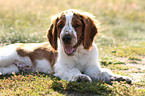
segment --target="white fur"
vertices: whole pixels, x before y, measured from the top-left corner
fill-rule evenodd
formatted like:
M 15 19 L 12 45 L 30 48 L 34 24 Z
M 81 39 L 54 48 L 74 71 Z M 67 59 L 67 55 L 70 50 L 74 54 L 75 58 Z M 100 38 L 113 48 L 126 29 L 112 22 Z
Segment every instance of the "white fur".
M 19 72 L 19 71 L 18 67 L 14 64 L 13 63 L 18 56 L 18 54 L 17 54 L 15 46 L 11 45 L 7 45 L 9 46 L 6 46 L 0 49 L 0 73 L 5 75 L 6 74 L 11 74 L 13 72 Z
M 4 67 L 12 64 L 14 60 L 18 57 L 18 54 L 17 54 L 15 46 L 11 45 L 7 45 L 9 46 L 6 46 L 0 49 L 0 67 Z
M 49 61 L 45 59 L 41 59 L 43 60 L 36 60 L 36 66 L 35 70 L 39 72 L 48 73 L 46 74 L 50 73 L 49 74 L 53 72 L 53 70 L 51 68 Z
M 33 67 L 34 69 L 33 64 L 31 60 L 28 56 L 23 57 L 19 56 L 17 56 L 17 58 L 13 61 L 13 65 L 14 64 L 18 67 L 20 71 L 33 71 Z
M 62 79 L 69 81 L 75 81 L 77 76 L 82 75 L 84 76 L 84 75 L 87 76 L 91 77 L 94 81 L 100 81 L 98 80 L 105 81 L 106 81 L 106 77 L 108 81 L 111 78 L 112 74 L 112 72 L 107 70 L 106 69 L 103 73 L 103 71 L 100 67 L 98 60 L 98 52 L 97 47 L 94 42 L 92 48 L 90 51 L 83 48 L 83 46 L 81 45 L 77 48 L 76 52 L 73 56 L 69 56 L 64 53 L 63 48 L 60 43 L 60 41 L 57 43 L 59 43 L 58 50 L 58 58 L 54 67 L 55 71 L 55 74 L 53 75 L 60 77 Z M 82 73 L 83 73 L 84 73 L 83 75 Z M 106 71 L 108 72 L 105 72 Z
M 9 65 L 5 67 L 0 67 L 0 75 L 11 74 L 14 72 L 17 73 L 19 72 L 19 70 L 17 66 L 13 64 Z
M 67 12 L 65 16 L 66 20 L 65 25 L 62 29 L 60 36 L 61 39 L 63 35 L 68 34 L 72 35 L 74 37 L 72 41 L 72 45 L 75 45 L 77 42 L 77 34 L 75 30 L 72 25 L 73 12 L 68 12 L 68 14 Z M 61 42 L 62 44 L 62 39 Z

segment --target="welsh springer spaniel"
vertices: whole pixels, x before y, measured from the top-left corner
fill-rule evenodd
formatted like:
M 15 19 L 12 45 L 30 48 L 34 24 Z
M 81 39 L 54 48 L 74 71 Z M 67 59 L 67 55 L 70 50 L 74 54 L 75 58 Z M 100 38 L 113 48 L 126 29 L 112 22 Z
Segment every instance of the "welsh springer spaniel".
M 101 68 L 97 58 L 98 58 L 98 50 L 96 44 L 92 41 L 94 41 L 94 38 L 98 32 L 97 28 L 95 24 L 94 20 L 91 15 L 89 15 L 84 12 L 80 12 L 76 10 L 67 10 L 55 16 L 56 18 L 54 19 L 52 24 L 51 24 L 47 34 L 48 39 L 49 43 L 46 42 L 42 43 L 33 43 L 25 44 L 19 43 L 6 46 L 1 48 L 0 51 L 0 70 L 1 74 L 5 75 L 6 74 L 10 74 L 13 72 L 26 71 L 30 71 L 34 72 L 35 71 L 42 72 L 50 74 L 54 72 L 54 75 L 68 81 L 85 81 L 89 82 L 94 81 L 103 81 L 107 83 L 111 83 L 111 81 L 126 81 L 127 83 L 131 83 L 131 79 L 128 77 L 113 74 L 110 70 L 103 68 Z

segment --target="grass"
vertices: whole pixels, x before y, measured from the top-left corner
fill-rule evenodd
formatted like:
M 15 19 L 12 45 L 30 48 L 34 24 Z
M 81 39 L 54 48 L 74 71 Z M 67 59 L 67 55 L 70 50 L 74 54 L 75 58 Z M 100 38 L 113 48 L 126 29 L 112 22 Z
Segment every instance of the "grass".
M 36 73 L 31 74 L 27 73 L 22 73 L 5 76 L 0 76 L 0 95 L 114 95 L 141 96 L 145 95 L 145 48 L 145 6 L 144 8 L 145 1 L 141 0 L 87 0 L 84 3 L 84 0 L 72 0 L 74 1 L 66 0 L 30 0 L 4 0 L 6 1 L 0 0 L 0 46 L 2 46 L 18 42 L 26 43 L 29 42 L 42 42 L 47 40 L 45 36 L 48 28 L 51 22 L 51 16 L 56 14 L 64 10 L 72 8 L 92 13 L 100 23 L 101 28 L 98 30 L 100 31 L 95 41 L 97 43 L 99 51 L 99 57 L 102 67 L 106 67 L 112 70 L 114 73 L 131 77 L 134 81 L 132 85 L 129 85 L 124 82 L 118 83 L 114 81 L 112 85 L 108 85 L 100 82 L 85 83 L 67 82 L 46 74 Z
M 75 95 L 96 95 L 128 95 L 126 96 L 132 95 L 136 95 L 143 94 L 144 90 L 142 89 L 140 90 L 135 87 L 135 85 L 129 85 L 123 82 L 118 83 L 116 82 L 113 83 L 113 85 L 108 85 L 104 83 L 100 82 L 94 82 L 90 83 L 84 82 L 79 83 L 73 82 L 67 82 L 63 80 L 59 80 L 59 79 L 54 77 L 50 75 L 43 74 L 39 73 L 27 74 L 20 73 L 22 74 L 14 74 L 0 79 L 1 83 L 0 89 L 1 87 L 1 91 L 0 95 L 27 95 L 25 96 L 32 95 L 53 95 L 66 95 L 64 94 Z

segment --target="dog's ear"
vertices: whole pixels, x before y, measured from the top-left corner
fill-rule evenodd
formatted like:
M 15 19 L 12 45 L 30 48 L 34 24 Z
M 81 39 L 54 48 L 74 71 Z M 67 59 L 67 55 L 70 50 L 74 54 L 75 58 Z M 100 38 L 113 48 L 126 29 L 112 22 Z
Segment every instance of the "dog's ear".
M 58 18 L 54 20 L 54 21 L 50 26 L 48 30 L 47 37 L 47 38 L 54 50 L 57 50 L 57 34 L 58 36 L 56 25 L 58 21 Z
M 83 35 L 84 33 L 83 40 L 83 45 L 85 49 L 90 49 L 92 47 L 92 43 L 94 39 L 94 38 L 98 32 L 98 30 L 94 21 L 94 20 L 88 17 L 84 17 L 83 22 L 84 20 L 84 31 Z

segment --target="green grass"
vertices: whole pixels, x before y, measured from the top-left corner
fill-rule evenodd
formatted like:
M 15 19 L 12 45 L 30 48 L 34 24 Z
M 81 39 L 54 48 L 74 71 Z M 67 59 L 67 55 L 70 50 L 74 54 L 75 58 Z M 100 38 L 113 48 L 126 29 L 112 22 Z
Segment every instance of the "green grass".
M 0 76 L 0 95 L 85 95 L 114 95 L 121 96 L 119 95 L 132 96 L 141 96 L 145 95 L 145 48 L 145 6 L 144 8 L 145 2 L 144 0 L 85 0 L 72 0 L 74 1 L 66 0 L 19 0 L 0 0 L 0 46 L 2 46 L 18 42 L 26 43 L 29 42 L 42 42 L 47 40 L 45 36 L 48 28 L 51 22 L 51 17 L 61 11 L 72 8 L 77 9 L 88 12 L 93 14 L 100 23 L 99 33 L 95 41 L 97 43 L 99 51 L 99 58 L 102 66 L 111 69 L 114 73 L 122 75 L 131 77 L 134 81 L 132 85 L 129 85 L 124 82 L 119 83 L 115 82 L 111 85 L 106 84 L 99 82 L 85 83 L 67 82 L 54 77 L 50 75 L 36 73 L 32 74 L 24 73 L 16 74 L 5 76 Z
M 59 79 L 54 77 L 50 75 L 40 74 L 41 73 L 26 74 L 20 73 L 22 74 L 14 74 L 0 79 L 1 85 L 0 84 L 1 91 L 0 95 L 27 95 L 25 96 L 32 95 L 53 95 L 63 95 L 67 94 L 72 95 L 83 95 L 85 94 L 90 96 L 91 95 L 105 95 L 103 96 L 110 95 L 128 95 L 126 96 L 133 95 L 138 95 L 143 94 L 144 91 L 145 90 L 136 88 L 135 85 L 129 85 L 124 82 L 119 82 L 121 83 L 114 82 L 113 85 L 108 85 L 104 83 L 100 82 L 91 82 L 93 83 L 83 82 L 78 83 L 76 82 L 67 82 L 63 80 L 59 80 Z M 138 86 L 140 85 L 138 82 Z

